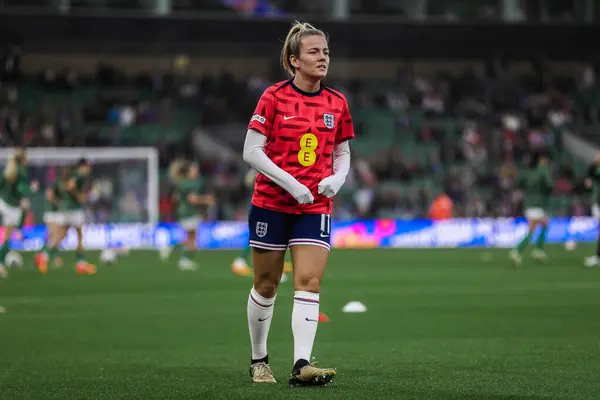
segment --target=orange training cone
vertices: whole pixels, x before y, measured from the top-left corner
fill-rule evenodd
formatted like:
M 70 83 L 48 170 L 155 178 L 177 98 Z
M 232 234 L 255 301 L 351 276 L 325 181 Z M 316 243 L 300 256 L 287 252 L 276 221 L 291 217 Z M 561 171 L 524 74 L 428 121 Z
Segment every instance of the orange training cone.
M 318 322 L 320 323 L 329 322 L 329 318 L 326 314 L 322 313 L 319 313 Z

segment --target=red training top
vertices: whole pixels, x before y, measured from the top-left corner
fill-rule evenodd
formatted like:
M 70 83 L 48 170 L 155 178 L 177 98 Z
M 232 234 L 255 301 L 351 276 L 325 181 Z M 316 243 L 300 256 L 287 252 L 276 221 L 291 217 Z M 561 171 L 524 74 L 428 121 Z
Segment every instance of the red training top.
M 289 193 L 265 176 L 259 173 L 255 183 L 252 204 L 258 207 L 293 214 L 331 214 L 333 200 L 318 193 L 318 183 L 333 173 L 333 154 L 334 146 L 354 137 L 353 125 L 346 99 L 343 94 L 323 85 L 316 93 L 305 92 L 296 87 L 291 79 L 276 84 L 266 89 L 259 101 L 247 128 L 263 133 L 267 138 L 264 150 L 266 154 L 277 166 L 290 174 L 311 191 L 314 197 L 314 203 L 300 205 Z

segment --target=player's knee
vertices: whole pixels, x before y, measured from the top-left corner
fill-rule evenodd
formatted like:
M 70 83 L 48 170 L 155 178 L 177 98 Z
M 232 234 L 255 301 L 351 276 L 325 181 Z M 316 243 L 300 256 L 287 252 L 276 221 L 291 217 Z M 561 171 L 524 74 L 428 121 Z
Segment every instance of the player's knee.
M 267 276 L 262 277 L 255 277 L 254 289 L 255 289 L 257 293 L 263 297 L 267 298 L 271 298 L 275 296 L 277 292 L 278 284 L 278 280 L 272 278 Z
M 318 293 L 320 292 L 320 280 L 317 276 L 311 275 L 302 275 L 298 274 L 295 278 L 294 287 L 295 285 L 295 290 L 301 291 L 305 291 L 309 292 Z

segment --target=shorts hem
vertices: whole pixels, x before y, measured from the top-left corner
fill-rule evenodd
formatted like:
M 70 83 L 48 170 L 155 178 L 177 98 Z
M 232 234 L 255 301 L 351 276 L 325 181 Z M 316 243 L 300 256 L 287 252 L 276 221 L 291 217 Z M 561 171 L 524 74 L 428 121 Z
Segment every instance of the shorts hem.
M 284 244 L 274 244 L 256 241 L 254 240 L 250 240 L 249 243 L 250 247 L 253 247 L 268 250 L 283 251 L 287 250 L 288 245 Z
M 307 245 L 323 247 L 329 251 L 331 251 L 331 245 L 328 243 L 324 241 L 314 239 L 298 238 L 294 238 L 296 239 L 291 239 L 288 244 L 290 247 L 296 245 Z

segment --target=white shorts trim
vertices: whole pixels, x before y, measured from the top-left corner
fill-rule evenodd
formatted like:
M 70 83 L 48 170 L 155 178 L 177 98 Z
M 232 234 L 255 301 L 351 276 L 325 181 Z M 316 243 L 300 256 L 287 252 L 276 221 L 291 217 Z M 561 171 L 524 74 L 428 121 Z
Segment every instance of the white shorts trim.
M 19 223 L 22 215 L 22 211 L 20 207 L 14 207 L 9 205 L 4 202 L 4 200 L 0 199 L 0 214 L 2 217 L 2 224 L 6 226 L 8 225 L 13 226 L 17 226 Z
M 62 211 L 57 214 L 57 220 L 54 222 L 62 226 L 68 226 L 72 227 L 79 228 L 83 226 L 85 222 L 85 214 L 83 210 L 73 210 L 69 211 Z
M 202 222 L 202 217 L 198 216 L 194 216 L 192 217 L 184 218 L 179 221 L 179 223 L 186 232 L 195 231 L 198 229 L 198 225 Z
M 249 243 L 250 247 L 253 247 L 268 250 L 272 250 L 283 251 L 287 250 L 288 245 L 282 244 L 273 244 L 250 240 Z
M 43 219 L 44 223 L 49 224 L 55 224 L 59 223 L 61 217 L 59 212 L 45 212 L 43 216 Z
M 322 247 L 330 251 L 331 247 L 329 243 L 315 239 L 310 239 L 294 238 L 296 239 L 291 239 L 288 244 L 290 247 L 296 245 L 309 245 Z
M 532 208 L 527 208 L 525 211 L 525 215 L 527 219 L 538 220 L 540 220 L 546 217 L 546 213 L 544 209 L 537 207 L 530 207 Z

